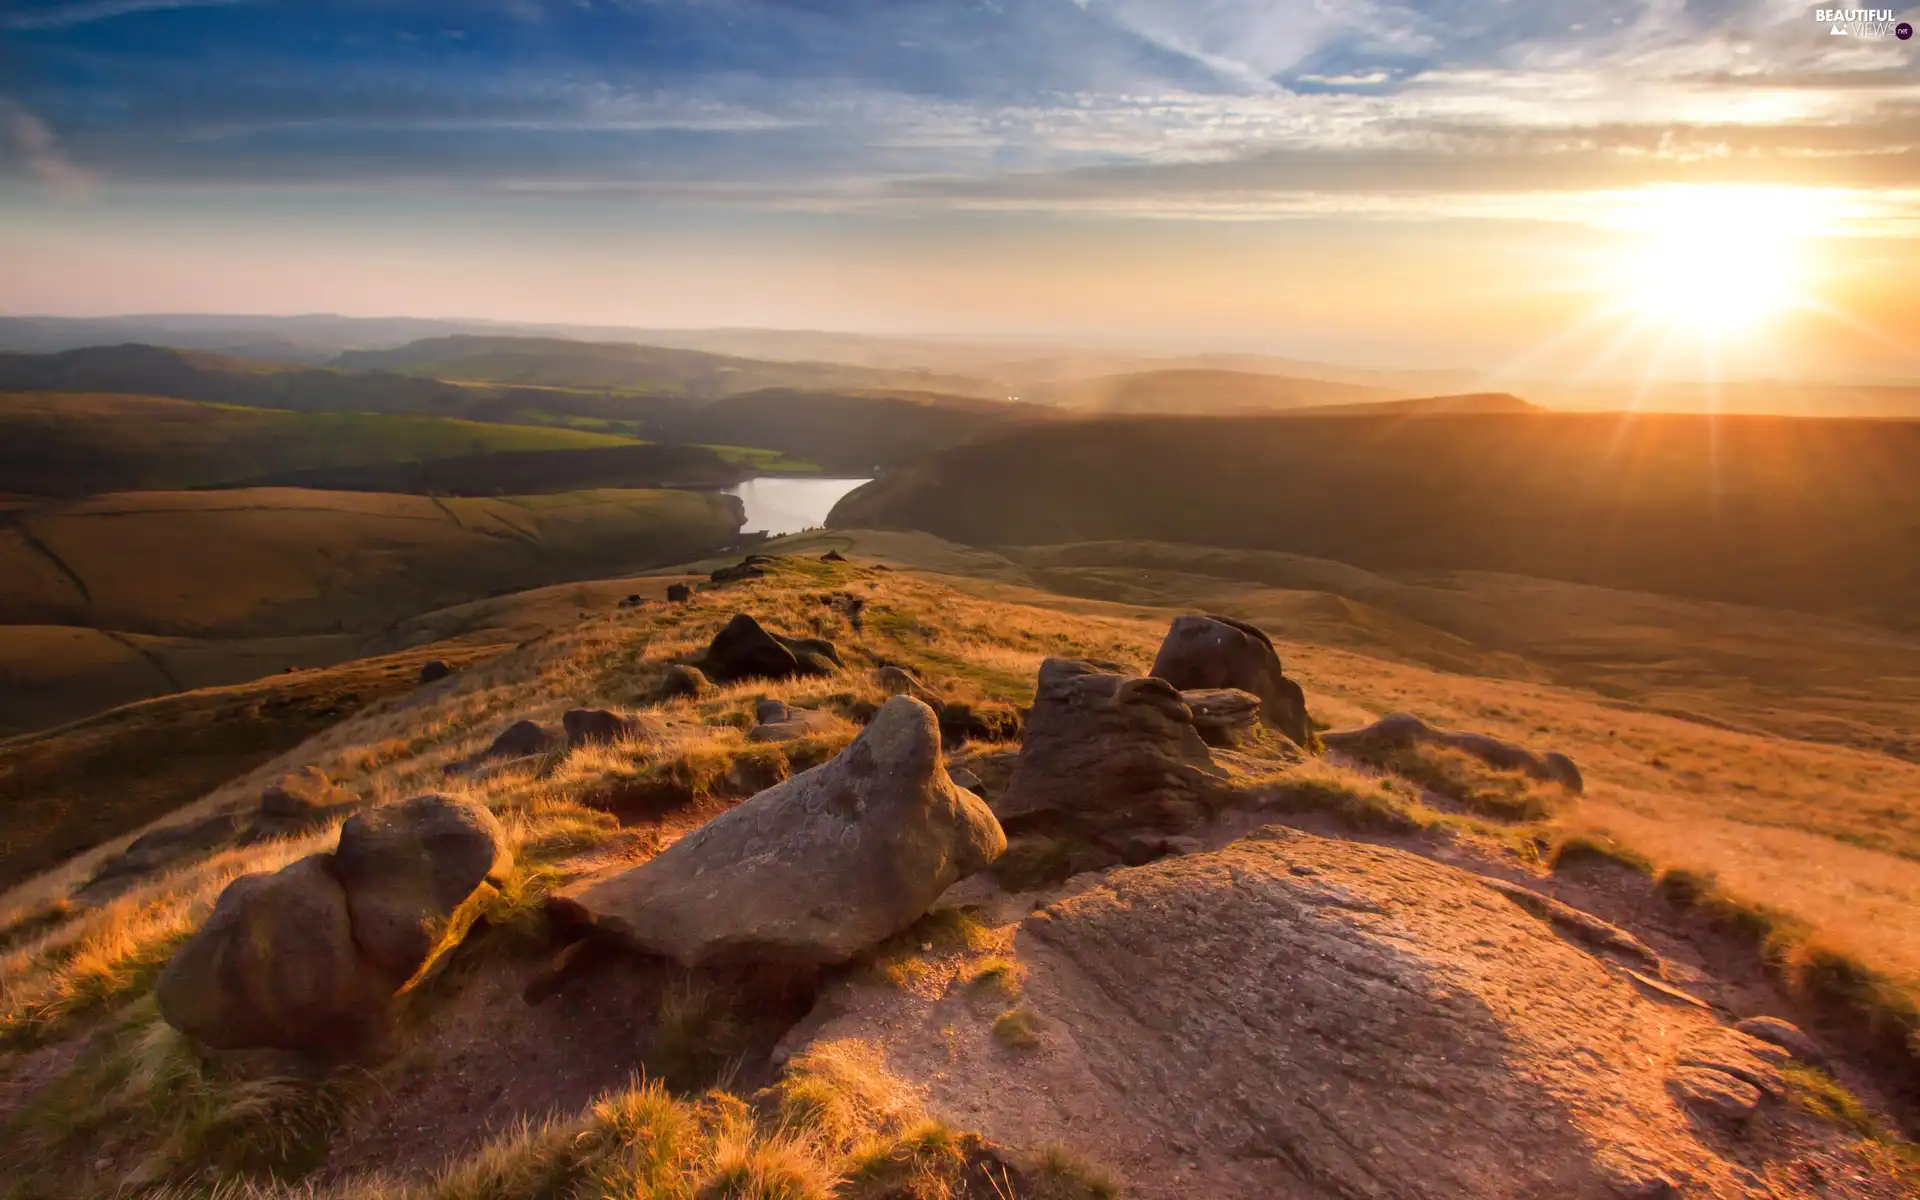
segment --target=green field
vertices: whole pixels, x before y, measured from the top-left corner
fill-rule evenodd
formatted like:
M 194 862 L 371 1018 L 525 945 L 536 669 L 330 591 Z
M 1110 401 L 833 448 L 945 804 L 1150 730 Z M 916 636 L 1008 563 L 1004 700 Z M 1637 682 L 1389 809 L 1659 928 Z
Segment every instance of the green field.
M 0 394 L 0 480 L 6 491 L 68 496 L 114 491 L 196 487 L 249 480 L 294 470 L 400 463 L 510 451 L 569 450 L 632 444 L 630 438 L 586 430 L 484 423 L 448 417 L 256 409 L 142 395 L 40 392 Z

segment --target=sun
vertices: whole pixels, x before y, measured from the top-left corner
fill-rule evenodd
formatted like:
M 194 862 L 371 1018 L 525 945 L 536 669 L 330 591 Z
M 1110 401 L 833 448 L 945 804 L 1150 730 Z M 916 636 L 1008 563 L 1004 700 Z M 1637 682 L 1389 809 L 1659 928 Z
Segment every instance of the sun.
M 1620 223 L 1633 232 L 1633 245 L 1622 261 L 1614 287 L 1625 307 L 1669 329 L 1716 340 L 1751 334 L 1804 302 L 1800 247 L 1805 215 L 1800 197 L 1786 189 L 1700 187 L 1650 190 L 1627 201 Z

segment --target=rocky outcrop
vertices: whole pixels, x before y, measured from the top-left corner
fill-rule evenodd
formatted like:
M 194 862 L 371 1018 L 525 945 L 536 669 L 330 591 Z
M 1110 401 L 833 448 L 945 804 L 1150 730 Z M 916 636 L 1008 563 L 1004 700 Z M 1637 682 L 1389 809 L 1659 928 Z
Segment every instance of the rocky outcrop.
M 235 843 L 242 831 L 241 818 L 234 814 L 221 814 L 185 824 L 162 826 L 136 838 L 122 851 L 103 860 L 76 895 L 83 900 L 100 899 L 123 890 L 138 878 L 156 873 L 188 858 L 206 854 Z
M 710 581 L 714 583 L 728 583 L 745 581 L 764 577 L 775 560 L 769 556 L 757 554 L 749 554 L 738 563 L 716 569 L 710 573 Z
M 683 664 L 675 664 L 669 667 L 658 692 L 658 699 L 667 700 L 683 697 L 698 698 L 705 695 L 712 690 L 713 685 L 704 673 L 695 667 Z
M 242 839 L 246 844 L 299 835 L 358 808 L 363 802 L 355 794 L 333 784 L 325 772 L 316 767 L 308 766 L 287 775 L 262 791 L 255 818 Z
M 1826 1056 L 1817 1043 L 1798 1026 L 1783 1019 L 1766 1016 L 1744 1018 L 1734 1025 L 1737 1030 L 1761 1041 L 1780 1047 L 1792 1056 L 1810 1065 L 1825 1067 L 1827 1060 Z
M 1252 738 L 1261 719 L 1261 700 L 1252 693 L 1235 689 L 1197 689 L 1180 692 L 1181 698 L 1192 712 L 1193 725 L 1209 746 L 1228 748 L 1245 743 Z
M 1329 748 L 1363 759 L 1381 752 L 1424 745 L 1437 745 L 1464 752 L 1500 769 L 1520 771 L 1542 781 L 1556 783 L 1578 795 L 1583 789 L 1583 781 L 1577 766 L 1565 754 L 1553 752 L 1540 753 L 1486 734 L 1445 730 L 1430 725 L 1409 713 L 1394 713 L 1364 727 L 1321 734 L 1322 742 Z
M 645 717 L 623 714 L 607 709 L 581 709 L 570 710 L 563 714 L 562 723 L 569 749 L 595 744 L 607 745 L 631 739 L 659 737 L 664 730 L 657 721 Z
M 743 613 L 734 615 L 710 643 L 703 659 L 704 672 L 712 679 L 723 683 L 753 678 L 783 679 L 804 675 L 812 676 L 829 674 L 843 665 L 834 645 L 825 639 L 784 637 L 765 630 L 752 616 Z
M 987 866 L 1006 845 L 998 823 L 980 800 L 952 784 L 945 771 L 933 712 L 917 700 L 899 696 L 886 703 L 862 735 L 832 760 L 762 792 L 704 825 L 645 863 L 573 887 L 552 906 L 556 920 L 588 924 L 602 934 L 689 966 L 746 962 L 810 965 L 843 962 L 914 922 L 954 880 Z
M 1719 1027 L 1711 1015 L 1644 1002 L 1616 973 L 1458 870 L 1403 852 L 1273 829 L 1224 848 L 1123 871 L 1032 916 L 1022 929 L 1031 1003 L 1082 1054 L 1119 1109 L 1237 1183 L 1191 1193 L 1223 1196 L 1566 1197 L 1570 1200 L 1666 1194 L 1661 1180 L 1693 1179 L 1705 1195 L 1740 1195 L 1727 1164 L 1698 1139 L 1678 1101 L 1731 1119 L 1768 1101 L 1766 1089 L 1740 1077 L 1754 1069 L 1750 1040 Z
M 1083 660 L 1047 659 L 1040 669 L 1034 704 L 1026 719 L 1022 745 L 1008 786 L 993 804 L 996 815 L 1011 828 L 1032 827 L 1081 835 L 1100 835 L 1140 829 L 1181 830 L 1197 824 L 1217 805 L 1227 781 L 1193 723 L 1193 713 L 1173 686 L 1162 679 L 1123 675 Z
M 836 721 L 828 714 L 814 710 L 792 707 L 777 699 L 766 699 L 756 704 L 756 726 L 748 734 L 748 741 L 758 743 L 788 741 L 833 729 Z
M 829 550 L 820 556 L 820 561 L 827 563 L 847 563 L 849 560 L 837 550 Z
M 564 736 L 550 727 L 529 719 L 523 719 L 509 726 L 478 756 L 482 760 L 512 759 L 551 753 L 564 747 Z
M 1250 624 L 1225 616 L 1187 614 L 1174 619 L 1149 673 L 1181 690 L 1236 689 L 1258 696 L 1264 720 L 1301 746 L 1308 745 L 1312 733 L 1300 685 L 1284 676 L 1280 660 L 1267 633 Z
M 343 826 L 338 851 L 308 856 L 274 873 L 243 876 L 224 889 L 208 919 L 168 962 L 155 988 L 156 1001 L 167 1022 L 205 1045 L 228 1049 L 268 1047 L 307 1052 L 343 1052 L 358 1047 L 384 1026 L 391 995 L 422 966 L 455 912 L 481 884 L 512 866 L 503 833 L 492 815 L 478 806 L 431 794 L 355 815 Z

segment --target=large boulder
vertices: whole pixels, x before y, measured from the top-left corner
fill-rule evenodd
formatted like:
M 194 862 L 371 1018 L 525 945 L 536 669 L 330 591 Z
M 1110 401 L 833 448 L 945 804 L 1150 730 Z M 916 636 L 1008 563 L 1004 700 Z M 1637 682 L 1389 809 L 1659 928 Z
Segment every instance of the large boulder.
M 994 804 L 995 814 L 1011 828 L 1033 827 L 1082 835 L 1115 834 L 1144 827 L 1176 831 L 1196 824 L 1221 800 L 1227 781 L 1194 724 L 1193 713 L 1172 685 L 1161 679 L 1126 675 L 1089 661 L 1054 658 L 1044 661 L 1010 782 Z
M 491 812 L 477 804 L 431 793 L 357 814 L 342 827 L 333 870 L 345 888 L 356 941 L 367 959 L 404 981 L 422 965 L 447 928 L 449 917 L 484 882 L 502 880 L 514 862 L 501 826 Z
M 333 873 L 331 855 L 307 856 L 274 873 L 242 876 L 223 890 L 209 918 L 166 964 L 154 991 L 161 1014 L 168 1023 L 207 1046 L 225 1049 L 268 1047 L 315 1053 L 357 1046 L 381 1023 L 389 998 L 403 980 L 362 955 L 355 940 L 346 890 Z
M 698 698 L 710 692 L 713 686 L 707 676 L 696 667 L 683 664 L 674 664 L 668 668 L 657 695 L 660 701 L 683 697 Z
M 999 824 L 982 802 L 946 777 L 934 713 L 917 700 L 897 696 L 883 707 L 866 730 L 837 757 L 762 792 L 639 865 L 573 887 L 555 902 L 556 918 L 590 924 L 603 934 L 690 966 L 748 962 L 813 965 L 843 962 L 911 924 L 955 881 L 990 864 L 1006 846 Z
M 1171 683 L 1176 689 L 1237 689 L 1259 696 L 1265 720 L 1300 745 L 1308 744 L 1312 733 L 1300 685 L 1284 676 L 1280 660 L 1267 633 L 1250 624 L 1225 616 L 1189 614 L 1174 619 L 1148 674 Z
M 255 817 L 242 840 L 251 843 L 298 835 L 354 810 L 363 803 L 357 795 L 334 784 L 323 770 L 310 765 L 286 775 L 263 790 Z
M 1431 744 L 1465 752 L 1497 768 L 1523 772 L 1542 781 L 1557 783 L 1576 795 L 1583 790 L 1583 779 L 1574 761 L 1558 751 L 1541 753 L 1487 734 L 1453 731 L 1433 727 L 1412 714 L 1394 713 L 1364 727 L 1322 734 L 1322 741 L 1328 748 L 1363 759 L 1380 752 Z
M 550 727 L 529 719 L 523 719 L 512 724 L 497 737 L 479 757 L 484 760 L 513 759 L 550 753 L 561 749 L 564 744 L 563 735 Z
M 751 615 L 741 613 L 734 616 L 710 642 L 703 660 L 705 673 L 713 680 L 724 683 L 753 678 L 783 679 L 801 675 L 823 675 L 831 673 L 842 664 L 836 649 L 828 640 L 813 638 L 789 638 L 767 632 Z

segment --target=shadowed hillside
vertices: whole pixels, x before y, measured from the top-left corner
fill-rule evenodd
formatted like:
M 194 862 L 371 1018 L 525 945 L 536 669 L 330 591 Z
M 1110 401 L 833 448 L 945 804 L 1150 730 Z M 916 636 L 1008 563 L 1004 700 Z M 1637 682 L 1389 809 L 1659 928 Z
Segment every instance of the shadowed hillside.
M 563 451 L 628 445 L 625 439 L 586 431 L 493 424 L 438 417 L 373 416 L 354 413 L 305 413 L 232 407 L 149 396 L 51 392 L 0 394 L 0 491 L 72 498 L 101 492 L 202 487 L 311 471 L 358 469 L 384 475 L 425 460 L 484 457 L 503 451 Z
M 1077 410 L 1116 415 L 1215 415 L 1366 402 L 1393 398 L 1399 393 L 1379 387 L 1221 369 L 1195 368 L 1158 370 L 1047 383 L 1030 390 L 1028 398 Z
M 1920 423 L 1671 416 L 1535 414 L 1434 419 L 1137 419 L 1011 430 L 943 453 L 863 487 L 836 506 L 831 525 L 920 529 L 975 546 L 1142 539 L 1299 553 L 1379 569 L 1489 570 L 1838 615 L 1912 628 L 1920 605 Z

